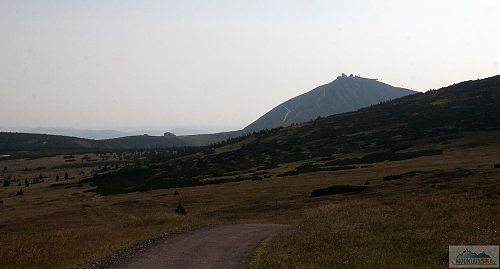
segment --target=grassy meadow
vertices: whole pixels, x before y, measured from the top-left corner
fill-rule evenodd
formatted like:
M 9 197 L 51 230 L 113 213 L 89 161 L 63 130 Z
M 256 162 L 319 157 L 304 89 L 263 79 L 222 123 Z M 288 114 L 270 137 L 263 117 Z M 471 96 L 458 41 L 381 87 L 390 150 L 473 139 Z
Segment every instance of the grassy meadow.
M 0 167 L 7 167 L 0 178 L 12 177 L 10 186 L 0 186 L 0 268 L 81 268 L 144 240 L 209 224 L 228 223 L 289 223 L 286 229 L 272 236 L 260 245 L 252 263 L 253 268 L 433 268 L 447 267 L 447 253 L 449 244 L 492 244 L 500 241 L 500 170 L 493 167 L 495 163 L 500 163 L 497 133 L 490 134 L 486 142 L 476 143 L 478 136 L 458 139 L 443 147 L 443 154 L 396 161 L 389 161 L 360 165 L 356 169 L 305 173 L 291 176 L 275 176 L 298 166 L 303 162 L 288 163 L 266 170 L 272 178 L 181 188 L 177 189 L 181 195 L 174 195 L 174 189 L 162 189 L 113 195 L 97 195 L 90 184 L 77 184 L 80 180 L 89 176 L 102 162 L 97 162 L 93 165 L 78 165 L 83 155 L 74 155 L 75 162 L 69 167 L 63 156 L 46 157 L 35 159 L 0 160 Z M 311 191 L 334 185 L 368 186 L 362 191 L 310 198 Z M 23 180 L 36 178 L 41 172 L 44 181 L 25 188 Z M 178 215 L 173 212 L 179 203 L 187 210 L 187 215 Z M 67 172 L 72 179 L 55 181 L 55 175 L 63 176 Z M 121 161 L 110 158 L 107 162 L 109 166 Z M 390 181 L 383 177 L 401 175 Z M 15 195 L 21 187 L 24 191 L 24 195 Z

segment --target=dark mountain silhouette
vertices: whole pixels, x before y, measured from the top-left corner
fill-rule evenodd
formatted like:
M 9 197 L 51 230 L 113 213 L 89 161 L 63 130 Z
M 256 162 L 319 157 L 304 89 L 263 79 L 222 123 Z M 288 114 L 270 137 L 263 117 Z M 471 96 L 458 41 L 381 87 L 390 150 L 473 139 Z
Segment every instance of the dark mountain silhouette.
M 184 147 L 193 146 L 193 147 L 204 146 L 226 140 L 231 137 L 236 137 L 241 135 L 243 131 L 235 131 L 231 132 L 225 132 L 210 134 L 188 135 L 182 136 L 168 135 L 158 136 L 142 135 L 128 136 L 116 138 L 99 140 L 82 138 L 70 136 L 31 133 L 5 132 L 0 132 L 0 153 L 11 153 L 21 151 L 49 151 L 53 152 L 64 151 L 113 150 L 144 149 Z
M 118 138 L 101 140 L 86 139 L 82 138 L 56 135 L 22 133 L 0 132 L 0 152 L 35 151 L 50 151 L 54 152 L 61 151 L 81 151 L 104 150 L 149 149 L 188 146 L 186 142 L 176 137 L 152 136 L 146 135 L 134 136 L 130 136 Z
M 492 258 L 484 252 L 482 252 L 478 254 L 467 249 L 465 249 L 462 253 L 457 256 L 457 259 L 469 259 L 486 258 Z
M 365 107 L 385 101 L 416 93 L 415 91 L 391 86 L 373 79 L 364 78 L 357 76 L 347 76 L 343 74 L 330 83 L 318 87 L 306 93 L 293 98 L 279 105 L 246 127 L 244 131 L 249 132 L 275 128 L 281 126 L 288 126 L 294 123 L 300 123 L 336 114 L 353 111 Z

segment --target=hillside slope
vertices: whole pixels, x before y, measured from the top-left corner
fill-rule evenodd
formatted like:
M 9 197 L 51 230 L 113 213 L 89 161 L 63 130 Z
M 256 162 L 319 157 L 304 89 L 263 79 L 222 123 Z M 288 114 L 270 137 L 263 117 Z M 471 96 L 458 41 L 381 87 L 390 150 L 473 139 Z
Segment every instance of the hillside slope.
M 247 132 L 269 129 L 281 126 L 288 126 L 294 123 L 306 122 L 318 118 L 346 112 L 354 111 L 360 108 L 415 93 L 417 93 L 407 89 L 394 87 L 376 80 L 359 77 L 342 75 L 330 83 L 318 87 L 306 93 L 293 98 L 277 106 L 244 129 Z
M 96 191 L 102 194 L 107 194 L 146 190 L 153 188 L 168 188 L 221 183 L 235 181 L 262 179 L 261 176 L 280 166 L 286 167 L 301 164 L 297 167 L 284 173 L 285 176 L 314 171 L 333 171 L 345 169 L 357 169 L 360 164 L 402 160 L 441 154 L 454 140 L 474 135 L 484 137 L 484 141 L 475 139 L 477 145 L 484 143 L 491 143 L 491 137 L 500 137 L 500 75 L 486 79 L 465 82 L 437 90 L 408 96 L 353 112 L 336 115 L 300 125 L 263 131 L 235 139 L 212 149 L 188 156 L 159 163 L 145 162 L 142 168 L 125 169 L 117 173 L 98 176 L 90 180 L 97 187 Z

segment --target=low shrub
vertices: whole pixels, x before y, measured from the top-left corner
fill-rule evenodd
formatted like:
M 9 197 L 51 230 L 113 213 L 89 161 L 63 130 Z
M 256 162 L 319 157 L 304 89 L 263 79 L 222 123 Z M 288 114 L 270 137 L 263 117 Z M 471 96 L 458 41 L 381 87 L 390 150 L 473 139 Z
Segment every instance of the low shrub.
M 390 176 L 385 176 L 383 177 L 383 181 L 387 181 L 400 179 L 404 176 L 402 175 L 388 175 Z
M 294 170 L 290 170 L 292 171 L 287 171 L 283 173 L 277 175 L 277 177 L 293 176 L 301 174 L 299 173 L 301 172 Z
M 338 194 L 356 192 L 362 191 L 367 189 L 368 187 L 364 186 L 344 185 L 335 185 L 326 188 L 322 188 L 313 190 L 310 195 L 312 197 L 324 196 Z

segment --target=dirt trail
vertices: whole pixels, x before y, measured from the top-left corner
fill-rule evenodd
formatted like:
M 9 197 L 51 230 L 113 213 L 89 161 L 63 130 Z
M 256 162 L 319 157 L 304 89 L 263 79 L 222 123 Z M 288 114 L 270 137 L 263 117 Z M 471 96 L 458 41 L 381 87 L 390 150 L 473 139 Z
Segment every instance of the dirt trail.
M 284 227 L 283 225 L 275 224 L 236 224 L 234 225 L 228 225 L 212 226 L 189 232 L 161 240 L 134 256 L 125 259 L 110 268 L 153 268 L 186 269 L 192 268 L 203 269 L 207 268 L 244 269 L 249 268 L 250 259 L 254 252 L 257 245 L 264 239 L 274 232 Z

